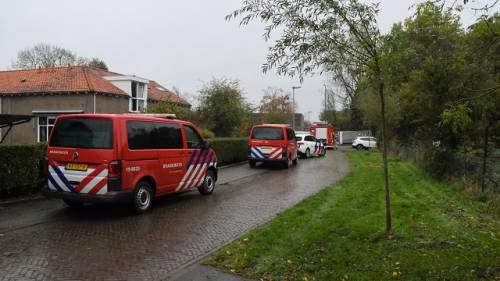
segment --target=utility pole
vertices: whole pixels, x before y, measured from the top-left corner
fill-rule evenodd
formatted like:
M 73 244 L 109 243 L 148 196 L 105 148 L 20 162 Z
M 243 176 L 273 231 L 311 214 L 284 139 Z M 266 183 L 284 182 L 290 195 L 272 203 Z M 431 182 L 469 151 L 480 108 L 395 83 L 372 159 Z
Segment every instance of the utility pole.
M 292 127 L 295 131 L 295 98 L 294 100 L 295 89 L 299 89 L 302 87 L 300 86 L 292 86 Z

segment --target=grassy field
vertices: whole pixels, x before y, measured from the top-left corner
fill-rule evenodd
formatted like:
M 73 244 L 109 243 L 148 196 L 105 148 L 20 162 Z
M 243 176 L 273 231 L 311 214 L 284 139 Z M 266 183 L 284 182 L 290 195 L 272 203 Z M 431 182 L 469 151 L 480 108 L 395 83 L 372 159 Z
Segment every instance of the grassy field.
M 393 202 L 393 234 L 387 235 L 384 230 L 385 215 L 381 155 L 375 152 L 348 152 L 353 169 L 342 181 L 305 200 L 293 208 L 284 212 L 270 222 L 256 229 L 222 249 L 208 260 L 207 264 L 247 277 L 263 280 L 480 280 L 500 280 L 500 234 L 499 211 L 494 205 L 478 201 L 449 183 L 435 181 L 425 175 L 409 162 L 390 159 L 390 170 L 391 194 Z

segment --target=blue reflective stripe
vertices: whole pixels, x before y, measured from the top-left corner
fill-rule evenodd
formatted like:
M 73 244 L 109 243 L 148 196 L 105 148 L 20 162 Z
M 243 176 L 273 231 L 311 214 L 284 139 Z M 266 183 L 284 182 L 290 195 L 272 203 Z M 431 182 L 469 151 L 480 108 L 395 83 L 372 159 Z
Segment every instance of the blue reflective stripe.
M 256 147 L 252 147 L 252 151 L 259 157 L 257 158 L 265 158 L 264 154 Z
M 52 176 L 51 173 L 48 173 L 48 179 L 56 189 L 60 192 L 62 192 L 63 191 L 61 187 L 60 187 Z
M 201 163 L 199 164 L 205 164 L 206 162 L 206 160 L 210 150 L 208 149 L 204 150 L 206 151 L 203 157 L 203 159 Z
M 71 184 L 66 178 L 63 173 L 59 168 L 57 165 L 52 165 L 54 166 L 51 166 L 54 170 L 58 176 L 59 178 L 68 189 L 72 192 L 76 192 L 72 185 Z
M 258 155 L 256 155 L 252 150 L 251 152 L 251 156 L 254 158 L 259 158 Z
M 190 160 L 189 160 L 187 168 L 189 168 L 193 162 L 194 158 L 195 158 L 198 151 L 199 150 L 194 150 L 192 154 L 191 155 Z
M 203 154 L 204 150 L 202 149 L 200 149 L 196 160 L 195 160 L 194 164 L 193 164 L 195 168 L 200 164 L 200 160 Z

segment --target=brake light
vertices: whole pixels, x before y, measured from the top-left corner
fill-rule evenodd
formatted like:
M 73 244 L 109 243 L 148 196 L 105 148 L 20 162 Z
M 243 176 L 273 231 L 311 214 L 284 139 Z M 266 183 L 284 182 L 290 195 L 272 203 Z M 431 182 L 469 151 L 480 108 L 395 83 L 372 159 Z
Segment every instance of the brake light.
M 108 166 L 108 176 L 111 177 L 120 177 L 121 175 L 121 161 L 117 160 L 113 160 L 115 161 L 111 161 Z

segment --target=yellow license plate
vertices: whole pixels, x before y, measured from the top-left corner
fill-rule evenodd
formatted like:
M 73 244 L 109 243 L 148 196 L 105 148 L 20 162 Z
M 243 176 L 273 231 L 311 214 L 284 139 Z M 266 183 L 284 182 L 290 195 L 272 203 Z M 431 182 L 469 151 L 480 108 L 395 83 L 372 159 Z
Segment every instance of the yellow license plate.
M 67 163 L 65 167 L 66 170 L 72 170 L 83 171 L 87 171 L 88 167 L 88 165 L 87 164 L 73 163 Z

